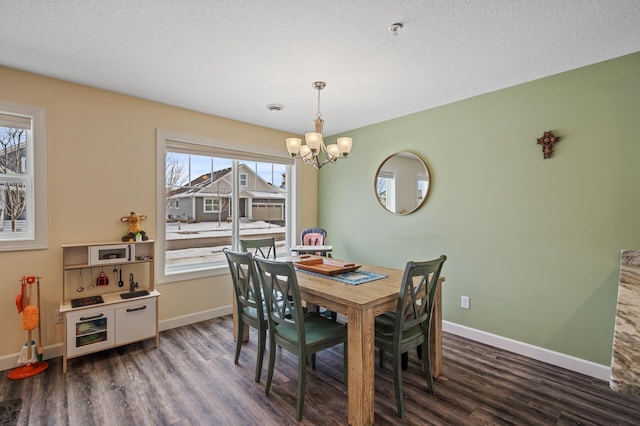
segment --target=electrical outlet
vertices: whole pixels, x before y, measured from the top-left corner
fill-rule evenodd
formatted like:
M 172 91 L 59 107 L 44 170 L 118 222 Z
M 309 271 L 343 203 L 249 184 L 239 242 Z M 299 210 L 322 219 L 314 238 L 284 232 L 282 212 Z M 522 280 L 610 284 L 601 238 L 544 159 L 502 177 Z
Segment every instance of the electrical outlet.
M 54 310 L 54 322 L 57 323 L 62 323 L 63 321 L 63 317 L 62 313 L 58 310 Z
M 466 309 L 470 309 L 470 298 L 467 296 L 461 296 L 461 308 Z

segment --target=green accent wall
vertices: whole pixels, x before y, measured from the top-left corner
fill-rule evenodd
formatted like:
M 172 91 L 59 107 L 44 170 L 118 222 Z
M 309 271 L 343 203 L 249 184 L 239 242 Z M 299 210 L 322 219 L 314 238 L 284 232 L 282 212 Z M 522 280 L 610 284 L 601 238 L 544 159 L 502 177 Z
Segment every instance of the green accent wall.
M 640 52 L 626 56 L 344 133 L 355 139 L 349 158 L 323 168 L 319 174 L 319 225 L 327 229 L 335 258 L 402 268 L 408 260 L 427 260 L 444 253 L 449 257 L 444 267 L 443 310 L 444 320 L 604 365 L 610 365 L 621 249 L 640 249 Z M 431 178 L 429 194 L 425 204 L 414 214 L 402 216 L 392 215 L 379 206 L 374 195 L 374 177 L 378 166 L 389 154 L 408 150 L 422 157 L 429 167 Z M 535 142 L 547 130 L 561 138 L 554 146 L 552 159 L 543 159 L 542 148 Z M 460 295 L 470 296 L 471 310 L 460 309 Z

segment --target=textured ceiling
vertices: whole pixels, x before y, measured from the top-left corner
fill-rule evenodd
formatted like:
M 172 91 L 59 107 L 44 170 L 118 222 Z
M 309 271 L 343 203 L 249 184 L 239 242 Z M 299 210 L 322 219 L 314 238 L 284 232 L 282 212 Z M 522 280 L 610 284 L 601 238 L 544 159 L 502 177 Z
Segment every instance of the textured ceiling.
M 318 79 L 328 82 L 320 97 L 327 136 L 617 57 L 640 50 L 640 0 L 289 0 L 255 1 L 243 0 L 1 0 L 0 5 L 0 65 L 2 65 L 298 134 L 312 130 L 316 109 L 316 93 L 310 84 Z M 269 112 L 265 105 L 272 103 L 285 105 L 281 112 Z M 388 27 L 399 21 L 404 26 L 394 37 Z

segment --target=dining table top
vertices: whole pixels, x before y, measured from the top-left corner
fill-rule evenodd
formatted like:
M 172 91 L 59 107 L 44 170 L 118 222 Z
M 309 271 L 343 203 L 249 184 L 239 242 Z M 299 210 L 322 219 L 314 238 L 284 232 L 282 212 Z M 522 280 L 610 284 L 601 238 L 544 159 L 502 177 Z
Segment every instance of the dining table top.
M 381 305 L 386 306 L 391 303 L 388 308 L 376 314 L 392 309 L 395 305 L 403 274 L 403 270 L 371 265 L 362 265 L 358 270 L 384 275 L 385 277 L 361 284 L 353 285 L 334 280 L 327 276 L 322 276 L 318 274 L 310 274 L 300 270 L 296 272 L 301 293 L 315 296 L 314 299 L 321 298 L 327 294 L 331 295 L 330 300 L 325 301 L 330 309 L 345 315 L 348 307 L 366 308 L 370 305 Z M 303 259 L 308 260 L 310 256 L 288 256 L 277 260 L 290 261 L 294 263 Z

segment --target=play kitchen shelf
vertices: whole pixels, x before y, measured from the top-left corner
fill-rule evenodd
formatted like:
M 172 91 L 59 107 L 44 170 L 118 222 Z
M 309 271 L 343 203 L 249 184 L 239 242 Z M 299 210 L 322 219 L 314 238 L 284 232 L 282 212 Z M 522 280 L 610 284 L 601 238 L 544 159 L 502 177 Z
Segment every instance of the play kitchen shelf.
M 155 347 L 159 345 L 157 298 L 161 295 L 154 287 L 154 258 L 155 241 L 120 243 L 78 244 L 63 246 L 63 299 L 60 303 L 60 311 L 63 316 L 64 336 L 63 373 L 67 372 L 68 359 L 143 340 L 155 338 Z

